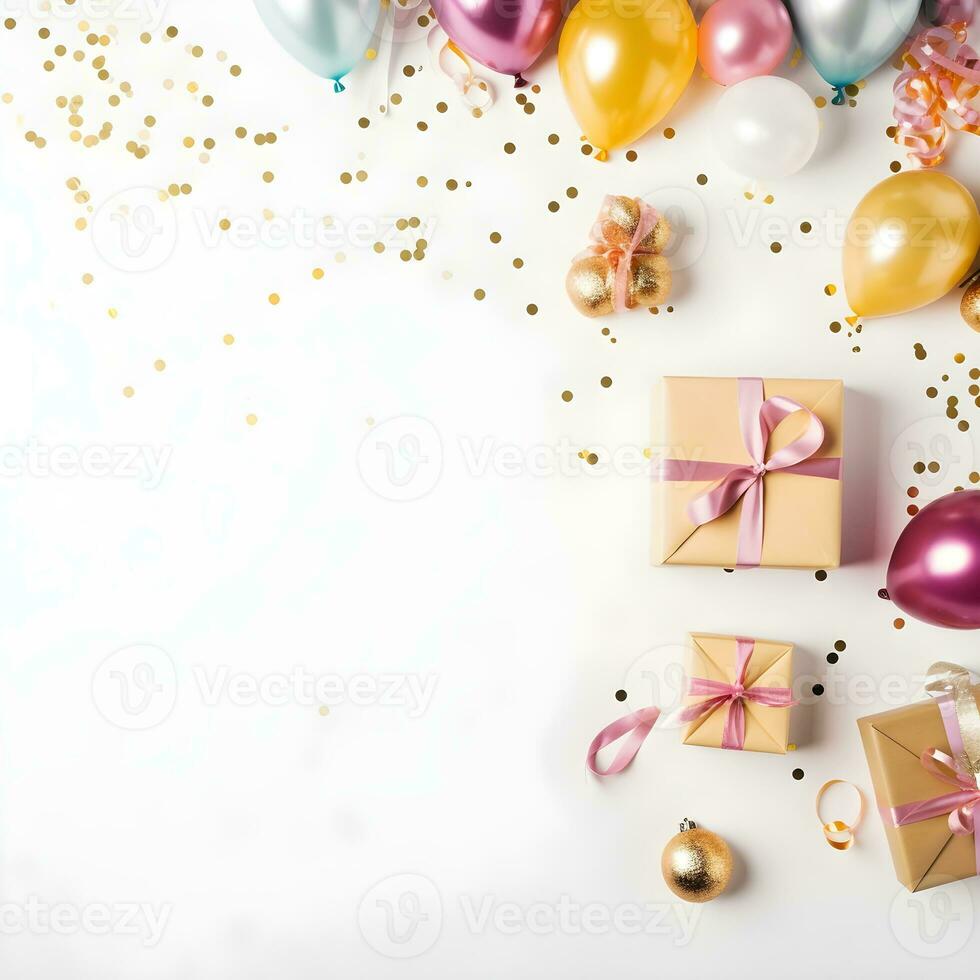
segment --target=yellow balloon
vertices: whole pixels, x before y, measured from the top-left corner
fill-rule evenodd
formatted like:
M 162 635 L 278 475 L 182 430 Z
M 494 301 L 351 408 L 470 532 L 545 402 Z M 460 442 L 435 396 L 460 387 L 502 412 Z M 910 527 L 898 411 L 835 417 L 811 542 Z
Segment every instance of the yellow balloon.
M 934 170 L 902 172 L 879 183 L 860 201 L 848 224 L 844 249 L 844 279 L 848 300 L 855 313 L 868 318 L 909 312 L 937 300 L 953 289 L 968 271 L 980 246 L 980 214 L 971 193 L 952 177 Z
M 588 140 L 600 149 L 600 158 L 604 159 L 608 150 L 631 143 L 657 124 L 676 102 L 690 80 L 697 59 L 697 26 L 687 0 L 579 0 L 562 27 L 558 51 L 559 71 L 567 99 Z

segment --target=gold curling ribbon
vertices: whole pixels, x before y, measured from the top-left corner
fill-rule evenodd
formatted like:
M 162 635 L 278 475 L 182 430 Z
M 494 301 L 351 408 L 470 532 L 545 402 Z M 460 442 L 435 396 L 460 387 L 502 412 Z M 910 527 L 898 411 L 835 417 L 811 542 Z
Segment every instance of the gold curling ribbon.
M 924 690 L 934 697 L 948 697 L 952 702 L 959 725 L 963 746 L 963 752 L 958 752 L 951 746 L 956 761 L 967 771 L 973 774 L 980 773 L 980 715 L 974 695 L 970 672 L 962 666 L 948 662 L 936 662 L 930 667 Z
M 856 842 L 856 831 L 864 815 L 865 804 L 864 797 L 860 789 L 854 784 L 848 781 L 840 779 L 832 779 L 823 784 L 817 792 L 815 803 L 817 816 L 828 844 L 835 849 L 843 851 L 848 849 Z M 821 801 L 826 792 L 834 785 L 842 785 L 851 787 L 857 796 L 858 804 L 858 811 L 853 823 L 849 824 L 839 820 L 824 822 L 820 812 Z

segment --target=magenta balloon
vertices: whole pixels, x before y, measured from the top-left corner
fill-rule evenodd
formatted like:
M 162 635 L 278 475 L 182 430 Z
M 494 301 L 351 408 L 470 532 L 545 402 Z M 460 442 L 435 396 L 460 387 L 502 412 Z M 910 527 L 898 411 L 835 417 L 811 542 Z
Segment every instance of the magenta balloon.
M 538 58 L 557 30 L 561 20 L 562 0 L 431 0 L 431 5 L 439 24 L 453 42 L 467 54 L 493 70 L 515 76 L 517 86 L 525 83 L 521 74 Z
M 927 505 L 910 521 L 896 543 L 889 565 L 886 584 L 889 597 L 909 615 L 933 625 L 958 629 L 980 629 L 980 490 L 951 493 Z
M 930 22 L 935 25 L 946 25 L 964 22 L 968 25 L 972 23 L 977 9 L 977 0 L 927 0 L 925 11 Z
M 718 0 L 706 12 L 699 27 L 698 44 L 699 57 L 703 68 L 713 80 L 723 85 L 730 85 L 751 77 L 771 74 L 787 55 L 792 41 L 792 24 L 788 13 L 781 0 Z

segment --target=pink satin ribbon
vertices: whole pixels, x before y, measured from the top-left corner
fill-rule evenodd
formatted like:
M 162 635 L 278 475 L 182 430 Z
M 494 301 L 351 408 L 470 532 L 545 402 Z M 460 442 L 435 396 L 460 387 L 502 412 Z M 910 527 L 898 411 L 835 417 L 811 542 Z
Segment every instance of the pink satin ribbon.
M 690 722 L 727 704 L 728 711 L 722 739 L 722 748 L 740 750 L 744 749 L 745 725 L 744 702 L 750 701 L 764 706 L 786 708 L 796 705 L 789 687 L 773 687 L 745 686 L 745 678 L 749 662 L 754 650 L 755 640 L 737 637 L 735 683 L 731 684 L 705 678 L 695 677 L 690 679 L 688 689 L 689 695 L 706 696 L 706 700 L 687 707 L 680 714 L 680 721 Z
M 636 254 L 652 254 L 652 250 L 640 247 L 644 239 L 653 231 L 660 219 L 659 212 L 639 198 L 634 199 L 639 208 L 640 214 L 636 229 L 630 243 L 626 247 L 605 238 L 604 224 L 610 220 L 609 213 L 615 198 L 608 194 L 604 199 L 599 215 L 590 233 L 592 244 L 575 259 L 596 255 L 604 256 L 615 269 L 614 300 L 614 308 L 617 313 L 628 309 L 629 281 L 632 257 Z
M 974 811 L 980 804 L 980 789 L 975 775 L 970 773 L 951 756 L 933 747 L 924 751 L 920 757 L 921 765 L 940 781 L 957 788 L 955 792 L 890 808 L 886 812 L 896 828 L 948 814 L 948 825 L 951 832 L 959 836 L 974 835 L 975 861 L 978 876 L 980 873 L 980 834 L 975 833 Z M 952 699 L 945 695 L 938 702 L 952 753 L 956 756 L 963 752 L 962 738 Z
M 589 747 L 587 757 L 587 766 L 595 774 L 601 776 L 612 775 L 622 772 L 632 762 L 660 715 L 660 708 L 649 707 L 640 709 L 618 719 L 601 730 L 592 741 Z M 629 736 L 619 749 L 612 763 L 604 770 L 599 768 L 597 764 L 598 751 L 627 734 Z
M 980 62 L 976 51 L 966 43 L 965 24 L 929 28 L 912 41 L 904 59 L 908 65 L 897 78 L 893 86 L 894 102 L 893 115 L 900 127 L 894 141 L 909 148 L 909 156 L 925 168 L 940 164 L 944 158 L 950 128 L 980 134 L 980 112 L 968 104 L 980 92 Z
M 698 527 L 722 516 L 744 497 L 739 525 L 736 561 L 738 567 L 756 567 L 761 563 L 764 529 L 764 478 L 767 473 L 775 471 L 840 480 L 842 460 L 838 457 L 812 458 L 822 445 L 825 435 L 823 424 L 814 413 L 795 400 L 779 395 L 764 399 L 764 386 L 761 378 L 738 378 L 738 405 L 741 433 L 752 464 L 736 464 L 706 461 L 668 459 L 662 461 L 655 478 L 663 481 L 680 482 L 720 480 L 718 484 L 695 497 L 688 505 L 687 516 Z M 798 411 L 804 411 L 808 417 L 807 429 L 801 436 L 766 459 L 768 440 L 781 421 Z

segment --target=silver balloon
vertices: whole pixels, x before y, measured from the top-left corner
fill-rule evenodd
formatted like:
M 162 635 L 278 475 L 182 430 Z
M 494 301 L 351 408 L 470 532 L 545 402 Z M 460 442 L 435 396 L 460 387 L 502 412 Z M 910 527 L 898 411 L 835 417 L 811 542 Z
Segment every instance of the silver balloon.
M 833 103 L 841 105 L 844 101 L 843 87 L 866 77 L 893 54 L 912 29 L 919 11 L 921 0 L 785 0 L 800 45 L 819 73 L 838 91 Z
M 266 27 L 286 51 L 317 75 L 334 81 L 334 89 L 338 92 L 345 90 L 339 79 L 350 72 L 363 58 L 369 47 L 380 9 L 380 3 L 367 0 L 255 0 L 256 7 Z

